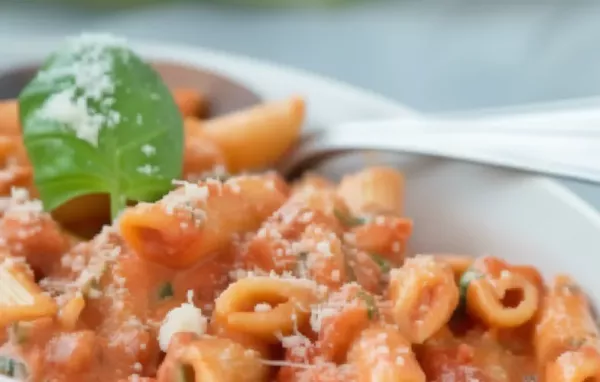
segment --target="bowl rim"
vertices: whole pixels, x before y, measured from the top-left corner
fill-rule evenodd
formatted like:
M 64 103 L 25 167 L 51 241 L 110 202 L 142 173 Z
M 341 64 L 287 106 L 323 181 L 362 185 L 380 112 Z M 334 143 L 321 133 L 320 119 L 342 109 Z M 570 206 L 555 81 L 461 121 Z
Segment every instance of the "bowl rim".
M 133 49 L 154 52 L 153 59 L 160 59 L 178 61 L 182 64 L 193 66 L 201 66 L 203 62 L 220 61 L 241 64 L 247 67 L 270 71 L 274 76 L 303 78 L 329 87 L 365 100 L 371 104 L 376 104 L 382 109 L 388 109 L 399 115 L 408 115 L 419 116 L 419 112 L 399 102 L 386 97 L 373 91 L 303 69 L 274 62 L 251 57 L 241 54 L 228 52 L 196 46 L 189 44 L 157 39 L 148 40 L 124 36 Z M 11 36 L 0 35 L 0 53 L 7 52 L 16 54 L 25 53 L 25 57 L 8 58 L 9 64 L 0 63 L 0 72 L 13 69 L 15 65 L 26 65 L 44 58 L 46 54 L 63 41 L 66 36 L 21 36 L 16 38 Z M 593 225 L 596 230 L 600 232 L 600 212 L 591 204 L 554 179 L 536 175 L 529 175 L 530 180 L 569 206 Z M 555 104 L 576 105 L 580 103 L 598 102 L 600 96 L 580 99 L 553 102 Z M 521 105 L 519 109 L 525 110 L 529 105 Z M 230 73 L 217 72 L 217 74 L 226 75 Z M 260 90 L 252 89 L 261 96 Z M 5 54 L 0 54 L 5 61 Z M 232 78 L 239 81 L 241 78 Z M 534 108 L 539 104 L 533 104 Z

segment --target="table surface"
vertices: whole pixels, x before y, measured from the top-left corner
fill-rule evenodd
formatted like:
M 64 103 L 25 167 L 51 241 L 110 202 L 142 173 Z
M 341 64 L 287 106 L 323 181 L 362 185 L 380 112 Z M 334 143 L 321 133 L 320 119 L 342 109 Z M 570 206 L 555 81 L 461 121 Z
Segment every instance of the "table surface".
M 423 0 L 415 2 L 406 0 L 367 0 L 341 8 L 301 9 L 262 9 L 185 3 L 156 5 L 131 10 L 95 11 L 47 4 L 48 1 L 0 0 L 0 33 L 12 35 L 64 35 L 86 30 L 107 31 L 137 38 L 169 40 L 238 53 L 303 68 L 373 90 L 424 112 L 439 112 L 496 107 L 600 95 L 600 3 L 571 0 L 527 0 L 504 2 L 488 0 Z M 566 185 L 600 210 L 600 187 L 568 181 Z

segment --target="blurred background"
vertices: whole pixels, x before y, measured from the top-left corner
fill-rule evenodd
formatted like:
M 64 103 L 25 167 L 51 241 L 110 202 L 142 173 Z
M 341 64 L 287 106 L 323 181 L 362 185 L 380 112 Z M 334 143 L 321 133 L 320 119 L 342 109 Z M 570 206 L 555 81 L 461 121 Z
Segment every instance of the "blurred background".
M 370 89 L 424 112 L 444 112 L 508 106 L 529 103 L 600 95 L 600 1 L 554 0 L 222 0 L 0 0 L 0 33 L 12 36 L 73 34 L 83 30 L 112 32 L 131 37 L 171 41 L 239 53 L 306 69 Z M 600 194 L 597 187 L 574 185 L 577 192 L 600 207 Z
M 107 30 L 128 36 L 174 41 L 239 53 L 303 68 L 374 90 L 420 110 L 435 112 L 519 104 L 566 98 L 600 95 L 600 1 L 552 0 L 195 0 L 0 0 L 0 33 L 12 35 L 61 35 L 85 30 Z

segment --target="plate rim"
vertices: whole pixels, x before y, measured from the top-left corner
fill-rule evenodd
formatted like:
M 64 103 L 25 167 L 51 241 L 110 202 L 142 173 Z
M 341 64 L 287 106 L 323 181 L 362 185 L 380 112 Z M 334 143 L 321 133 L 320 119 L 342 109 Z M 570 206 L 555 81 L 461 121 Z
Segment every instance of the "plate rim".
M 240 62 L 247 66 L 278 72 L 277 76 L 302 77 L 357 96 L 367 100 L 372 104 L 378 104 L 381 108 L 394 109 L 400 114 L 419 116 L 421 113 L 395 100 L 389 98 L 374 91 L 304 69 L 263 59 L 252 57 L 242 54 L 197 46 L 187 43 L 174 42 L 169 40 L 130 38 L 121 34 L 114 35 L 125 38 L 134 50 L 149 50 L 157 52 L 176 52 L 175 56 L 191 56 L 209 58 L 233 62 Z M 541 188 L 554 195 L 557 199 L 566 204 L 587 220 L 600 232 L 600 212 L 590 203 L 554 179 L 536 175 L 528 175 L 529 180 L 538 184 Z M 58 46 L 65 38 L 74 34 L 45 37 L 23 35 L 17 38 L 4 36 L 0 36 L 0 56 L 11 49 L 18 51 L 18 47 L 26 46 L 29 52 L 33 49 L 40 48 L 40 59 L 44 58 L 42 54 L 50 47 Z M 13 64 L 6 65 L 0 64 L 0 73 L 13 67 L 20 62 L 31 62 L 31 59 L 13 59 Z M 197 58 L 193 61 L 203 61 Z M 523 105 L 519 108 L 528 107 Z M 162 57 L 167 58 L 163 53 Z

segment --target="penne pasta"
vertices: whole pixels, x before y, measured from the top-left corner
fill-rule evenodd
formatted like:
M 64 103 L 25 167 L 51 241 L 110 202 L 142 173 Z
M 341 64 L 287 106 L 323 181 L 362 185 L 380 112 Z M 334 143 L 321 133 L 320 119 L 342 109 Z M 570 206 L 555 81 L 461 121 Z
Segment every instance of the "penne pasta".
M 385 215 L 400 216 L 402 213 L 402 207 L 404 188 L 404 176 L 399 172 L 391 168 L 383 167 L 370 167 L 356 174 L 348 175 L 343 178 L 338 188 L 338 192 L 349 206 L 351 206 L 351 212 L 356 215 Z
M 158 372 L 157 382 L 199 382 L 203 381 L 236 382 L 242 381 L 253 382 L 265 382 L 268 374 L 268 367 L 261 362 L 259 353 L 245 348 L 233 341 L 227 339 L 211 337 L 203 337 L 185 344 L 175 343 L 170 346 L 166 358 Z
M 591 348 L 587 347 L 574 351 L 568 351 L 562 354 L 554 361 L 549 364 L 545 371 L 545 381 L 550 382 L 586 382 L 600 380 L 600 355 L 597 348 Z
M 257 106 L 250 109 L 206 121 L 203 125 L 204 133 L 222 149 L 226 159 L 227 168 L 232 172 L 262 168 L 273 163 L 285 153 L 299 137 L 305 113 L 305 101 L 299 97 L 293 97 L 286 100 L 273 102 Z
M 403 337 L 393 326 L 375 325 L 362 331 L 350 349 L 348 357 L 349 363 L 355 367 L 357 375 L 357 382 L 426 382 L 425 375 L 412 351 L 410 342 Z
M 183 170 L 183 178 L 190 181 L 201 179 L 203 175 L 219 167 L 224 167 L 226 163 L 224 151 L 203 131 L 202 122 L 194 118 L 186 118 L 184 122 L 185 142 Z
M 352 228 L 352 243 L 358 249 L 370 253 L 375 253 L 386 258 L 393 263 L 397 264 L 401 264 L 404 259 L 406 246 L 408 239 L 412 233 L 413 225 L 412 221 L 403 218 L 379 216 L 375 218 Z
M 45 294 L 43 292 L 35 282 L 26 264 L 20 263 L 8 257 L 4 259 L 0 266 L 0 327 L 4 327 L 10 324 L 20 321 L 30 321 L 41 318 L 53 316 L 57 311 L 57 306 L 53 299 Z
M 490 257 L 484 257 L 476 260 L 467 276 L 472 276 L 465 286 L 466 292 L 466 303 L 468 311 L 489 326 L 501 328 L 520 326 L 532 319 L 538 307 L 539 295 L 537 287 L 521 274 L 512 271 L 508 264 L 496 258 Z
M 342 286 L 347 281 L 345 255 L 342 250 L 342 243 L 336 235 L 334 231 L 330 230 L 325 227 L 314 224 L 308 226 L 302 236 L 300 243 L 303 250 L 306 251 L 306 258 L 303 262 L 302 267 L 304 271 L 302 276 L 306 276 L 320 284 L 334 290 Z
M 231 284 L 217 299 L 215 303 L 214 319 L 226 329 L 248 334 L 257 338 L 274 343 L 278 342 L 278 336 L 286 336 L 307 325 L 309 321 L 310 311 L 310 306 L 316 299 L 314 284 L 301 282 L 291 279 L 271 278 L 273 277 L 248 277 Z
M 569 351 L 576 352 L 585 347 L 591 347 L 596 350 L 600 349 L 599 334 L 597 326 L 591 314 L 590 308 L 585 295 L 573 280 L 566 276 L 557 276 L 551 288 L 544 298 L 537 322 L 534 338 L 538 366 L 542 370 L 555 361 L 563 354 Z M 586 358 L 581 355 L 573 354 L 567 357 Z M 559 368 L 560 363 L 551 367 Z
M 407 260 L 402 268 L 393 270 L 390 276 L 389 295 L 392 302 L 392 312 L 393 318 L 402 334 L 413 343 L 421 344 L 444 326 L 449 320 L 459 301 L 459 292 L 454 280 L 454 275 L 452 269 L 447 263 L 435 261 L 432 256 L 418 256 Z
M 231 179 L 223 184 L 217 181 L 209 181 L 196 184 L 187 183 L 169 194 L 156 204 L 141 204 L 124 212 L 120 220 L 120 230 L 127 244 L 141 257 L 173 268 L 186 268 L 228 246 L 233 235 L 257 229 L 264 220 L 283 203 L 285 197 L 273 184 L 273 179 L 267 176 L 245 176 Z
M 375 300 L 354 284 L 347 284 L 340 291 L 332 293 L 326 301 L 313 307 L 311 317 L 311 328 L 318 333 L 317 347 L 321 356 L 326 360 L 338 364 L 346 363 L 348 352 L 356 337 L 373 322 L 377 319 L 377 308 Z
M 335 190 L 335 184 L 329 180 L 325 178 L 314 173 L 309 173 L 304 174 L 301 179 L 293 184 L 293 193 L 298 193 L 314 191 L 319 190 Z

